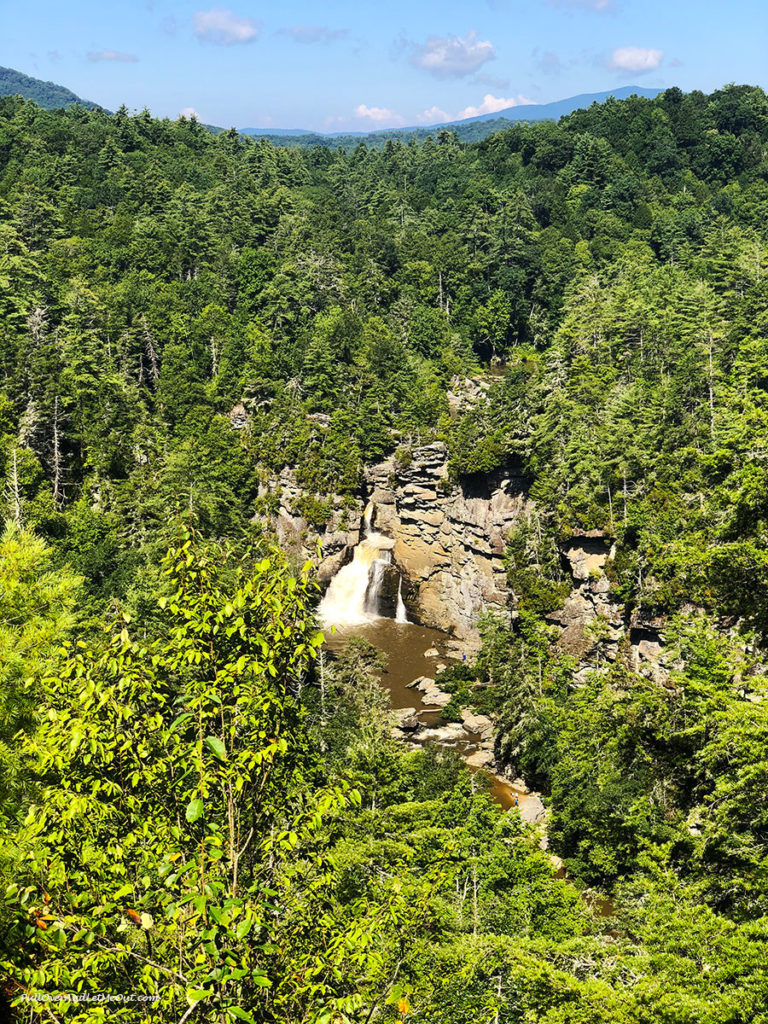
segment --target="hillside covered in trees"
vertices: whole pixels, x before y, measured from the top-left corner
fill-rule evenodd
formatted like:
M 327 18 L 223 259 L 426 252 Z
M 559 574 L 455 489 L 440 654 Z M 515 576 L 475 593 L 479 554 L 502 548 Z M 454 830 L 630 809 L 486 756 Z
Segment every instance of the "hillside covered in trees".
M 55 109 L 68 107 L 75 104 L 91 110 L 99 109 L 100 105 L 91 101 L 83 99 L 67 88 L 56 83 L 35 78 L 10 68 L 0 67 L 0 96 L 8 97 L 17 96 L 30 100 L 43 109 Z
M 52 112 L 16 98 L 0 100 L 0 470 L 5 528 L 0 565 L 0 678 L 0 974 L 27 1019 L 303 1022 L 362 1021 L 739 1024 L 767 1022 L 768 881 L 766 643 L 768 432 L 768 99 L 761 89 L 730 85 L 708 96 L 671 89 L 652 99 L 610 100 L 552 123 L 516 125 L 470 145 L 451 134 L 376 149 L 285 148 L 197 124 L 73 107 Z M 262 486 L 286 465 L 296 470 L 303 512 L 317 529 L 359 491 L 365 465 L 437 438 L 448 446 L 451 485 L 514 466 L 539 514 L 508 538 L 507 565 L 515 612 L 510 622 L 487 620 L 478 663 L 453 670 L 454 688 L 479 687 L 499 718 L 499 755 L 543 792 L 550 806 L 549 847 L 566 861 L 560 878 L 517 813 L 501 813 L 455 758 L 396 746 L 375 679 L 376 653 L 354 644 L 319 675 L 313 574 L 277 550 L 268 526 L 274 497 Z M 609 586 L 629 615 L 664 619 L 676 657 L 668 686 L 638 676 L 624 656 L 578 681 L 546 618 L 564 598 L 560 543 L 593 530 L 610 539 Z M 496 368 L 482 400 L 453 416 L 446 396 L 452 380 Z M 99 1004 L 97 993 L 135 994 L 136 1000 Z M 595 890 L 612 898 L 599 914 Z

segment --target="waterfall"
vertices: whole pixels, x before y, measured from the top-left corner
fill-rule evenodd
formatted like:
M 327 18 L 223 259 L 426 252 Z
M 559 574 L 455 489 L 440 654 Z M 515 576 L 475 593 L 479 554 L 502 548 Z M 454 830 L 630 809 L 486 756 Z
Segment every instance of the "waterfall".
M 345 626 L 365 624 L 377 617 L 377 599 L 386 566 L 391 563 L 391 551 L 395 541 L 379 533 L 370 533 L 355 547 L 353 561 L 342 567 L 332 580 L 318 610 L 319 617 L 325 625 Z
M 376 506 L 370 501 L 364 510 L 362 526 L 362 539 L 355 548 L 352 561 L 341 568 L 332 580 L 318 609 L 318 615 L 323 625 L 341 627 L 365 624 L 379 617 L 379 596 L 387 568 L 392 562 L 393 539 L 371 530 Z M 408 623 L 407 611 L 402 596 L 402 577 L 399 578 L 395 622 Z
M 368 583 L 365 596 L 365 612 L 376 617 L 379 607 L 379 595 L 386 567 L 391 564 L 391 552 L 387 549 L 379 551 L 377 556 L 370 566 L 368 577 Z
M 368 502 L 363 513 L 363 532 L 364 536 L 368 536 L 371 532 L 372 522 L 374 510 L 374 506 L 373 502 Z
M 399 623 L 405 624 L 409 623 L 406 607 L 402 597 L 402 574 L 399 579 L 397 599 L 396 616 L 395 621 Z

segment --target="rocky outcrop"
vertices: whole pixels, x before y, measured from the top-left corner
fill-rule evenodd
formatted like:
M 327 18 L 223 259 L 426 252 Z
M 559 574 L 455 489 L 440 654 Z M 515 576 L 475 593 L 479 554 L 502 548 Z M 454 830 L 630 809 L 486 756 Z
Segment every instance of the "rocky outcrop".
M 560 644 L 567 652 L 583 661 L 596 652 L 604 660 L 614 660 L 618 654 L 619 642 L 624 634 L 623 607 L 611 597 L 610 583 L 605 573 L 605 566 L 612 553 L 611 542 L 598 530 L 574 537 L 561 551 L 569 566 L 573 582 L 573 587 L 562 608 L 549 614 L 546 618 L 561 627 Z
M 446 447 L 440 442 L 414 448 L 407 459 L 391 459 L 367 468 L 363 490 L 351 507 L 338 498 L 323 529 L 310 525 L 299 512 L 302 493 L 291 469 L 283 469 L 278 479 L 262 487 L 262 497 L 277 505 L 272 518 L 280 543 L 301 558 L 315 557 L 318 538 L 323 551 L 317 570 L 321 583 L 326 584 L 352 556 L 354 546 L 360 541 L 364 509 L 370 500 L 373 506 L 372 528 L 393 539 L 392 563 L 404 583 L 402 593 L 411 618 L 459 637 L 462 651 L 471 651 L 477 644 L 477 616 L 484 610 L 507 613 L 508 593 L 503 559 L 506 535 L 513 524 L 531 510 L 520 477 L 501 473 L 452 485 L 448 480 Z M 394 571 L 385 580 L 387 601 L 396 600 Z
M 392 618 L 396 617 L 398 594 L 401 577 L 397 566 L 389 564 L 383 569 L 378 587 L 376 599 L 380 614 Z
M 392 459 L 369 468 L 366 476 L 376 529 L 394 538 L 393 560 L 408 583 L 405 594 L 411 613 L 422 622 L 469 640 L 476 638 L 477 617 L 483 609 L 506 613 L 508 594 L 503 558 L 507 531 L 529 508 L 521 480 L 504 474 L 452 485 L 448 481 L 445 445 L 436 443 L 413 449 L 409 461 Z
M 293 469 L 287 466 L 278 475 L 262 484 L 259 490 L 259 500 L 271 506 L 269 512 L 259 512 L 256 518 L 268 522 L 274 530 L 278 543 L 287 551 L 303 561 L 307 558 L 316 558 L 318 539 L 322 546 L 322 556 L 318 563 L 318 578 L 322 584 L 327 584 L 352 557 L 353 548 L 359 542 L 364 503 L 361 497 L 350 509 L 342 498 L 335 498 L 327 523 L 322 527 L 308 523 L 301 511 L 301 499 L 306 495 L 297 482 Z
M 601 530 L 578 532 L 562 549 L 562 555 L 569 566 L 573 582 L 572 590 L 561 608 L 549 614 L 546 619 L 560 627 L 559 645 L 580 661 L 573 680 L 578 684 L 583 683 L 588 675 L 616 659 L 623 645 L 631 669 L 663 685 L 670 685 L 670 670 L 681 667 L 675 662 L 675 654 L 665 646 L 665 618 L 645 615 L 637 610 L 628 617 L 624 605 L 612 595 L 610 581 L 606 573 L 607 563 L 614 553 L 611 541 Z
M 432 707 L 444 707 L 451 701 L 451 695 L 443 690 L 436 684 L 435 680 L 429 677 L 423 676 L 413 681 L 410 686 L 422 692 L 422 703 Z

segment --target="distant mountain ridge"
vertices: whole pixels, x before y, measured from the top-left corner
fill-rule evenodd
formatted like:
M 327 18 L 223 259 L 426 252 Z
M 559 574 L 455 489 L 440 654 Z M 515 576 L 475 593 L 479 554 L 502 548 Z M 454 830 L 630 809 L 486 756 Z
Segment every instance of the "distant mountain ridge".
M 426 126 L 413 126 L 380 130 L 376 132 L 350 131 L 325 133 L 302 129 L 241 128 L 239 133 L 254 137 L 297 137 L 311 135 L 317 138 L 333 139 L 355 136 L 364 137 L 390 134 L 431 132 L 438 129 L 458 127 L 465 125 L 503 121 L 509 122 L 555 120 L 576 110 L 588 107 L 594 102 L 602 103 L 611 97 L 620 100 L 633 95 L 651 99 L 658 95 L 663 89 L 625 86 L 620 88 L 597 93 L 587 93 L 544 104 L 522 104 L 468 118 L 451 120 Z
M 0 96 L 10 96 L 19 95 L 34 102 L 43 109 L 56 109 L 76 105 L 89 109 L 103 109 L 100 104 L 82 98 L 67 88 L 51 81 L 44 81 L 7 67 L 0 67 Z
M 502 118 L 512 121 L 529 121 L 556 120 L 576 110 L 589 107 L 593 102 L 602 103 L 612 97 L 619 101 L 634 95 L 653 100 L 663 89 L 654 88 L 650 89 L 637 86 L 627 86 L 598 93 L 587 93 L 544 104 L 523 104 L 503 109 L 497 112 L 484 114 L 458 121 L 447 122 L 447 124 L 464 124 L 482 122 Z

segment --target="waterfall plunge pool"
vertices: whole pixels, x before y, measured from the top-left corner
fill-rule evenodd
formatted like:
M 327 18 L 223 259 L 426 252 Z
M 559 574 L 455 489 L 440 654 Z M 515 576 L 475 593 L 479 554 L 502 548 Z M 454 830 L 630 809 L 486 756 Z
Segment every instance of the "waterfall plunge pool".
M 352 636 L 360 636 L 382 651 L 387 656 L 387 666 L 381 677 L 382 686 L 388 691 L 392 708 L 421 707 L 421 692 L 408 686 L 420 676 L 438 677 L 436 666 L 440 663 L 447 664 L 457 659 L 446 656 L 425 656 L 425 652 L 431 649 L 439 650 L 449 638 L 446 634 L 434 629 L 412 623 L 403 623 L 391 618 L 379 617 L 370 617 L 358 624 L 342 626 L 332 633 L 326 628 L 326 647 L 332 652 L 340 652 Z M 437 725 L 441 719 L 439 710 L 421 712 L 419 718 L 426 725 Z
M 426 727 L 439 726 L 443 722 L 440 709 L 422 710 L 421 693 L 408 685 L 420 676 L 426 675 L 439 680 L 437 665 L 455 663 L 458 659 L 453 656 L 441 653 L 436 656 L 425 656 L 426 651 L 434 649 L 440 652 L 449 640 L 454 645 L 454 639 L 438 630 L 412 623 L 402 623 L 390 618 L 370 617 L 360 623 L 339 628 L 333 633 L 326 627 L 326 648 L 333 653 L 339 653 L 351 637 L 359 636 L 364 638 L 387 655 L 387 666 L 381 676 L 381 685 L 388 692 L 393 709 L 416 707 L 419 719 Z M 517 805 L 521 808 L 530 798 L 530 794 L 491 772 L 479 768 L 478 772 L 488 780 L 490 796 L 505 810 Z M 466 732 L 466 739 L 449 748 L 465 756 L 477 749 L 480 739 L 477 734 Z M 421 741 L 417 735 L 415 742 L 436 742 L 438 746 L 448 746 L 433 738 L 427 730 Z
M 355 547 L 352 559 L 340 569 L 331 581 L 317 612 L 325 633 L 327 650 L 338 653 L 352 636 L 363 637 L 387 656 L 387 666 L 381 677 L 381 684 L 388 692 L 393 710 L 415 707 L 420 721 L 425 728 L 414 736 L 415 743 L 433 742 L 456 751 L 466 757 L 478 749 L 481 737 L 466 730 L 458 736 L 443 741 L 431 731 L 442 723 L 441 711 L 422 703 L 422 693 L 409 685 L 423 675 L 439 681 L 438 663 L 449 664 L 460 659 L 443 653 L 451 642 L 451 651 L 456 652 L 455 641 L 443 632 L 409 622 L 402 596 L 402 577 L 392 559 L 393 539 L 374 530 L 375 506 L 370 501 L 364 512 L 360 542 Z M 501 806 L 523 805 L 529 795 L 497 775 L 479 769 L 490 781 L 490 793 Z

